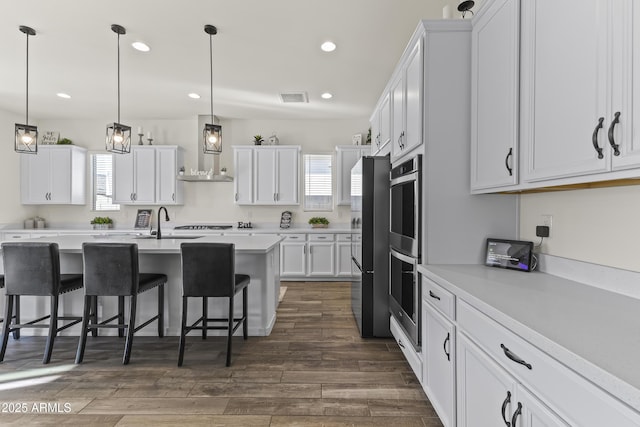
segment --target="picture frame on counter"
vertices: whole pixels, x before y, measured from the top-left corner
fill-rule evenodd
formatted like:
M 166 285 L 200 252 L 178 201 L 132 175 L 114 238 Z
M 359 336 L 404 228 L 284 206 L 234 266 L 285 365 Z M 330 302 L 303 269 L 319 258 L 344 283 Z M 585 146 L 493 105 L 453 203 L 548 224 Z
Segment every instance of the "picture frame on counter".
M 292 214 L 291 211 L 285 211 L 281 213 L 281 217 L 280 228 L 283 229 L 287 229 L 291 227 L 292 218 Z
M 152 209 L 139 209 L 136 218 L 134 226 L 135 229 L 146 229 L 150 228 L 151 219 L 152 215 Z

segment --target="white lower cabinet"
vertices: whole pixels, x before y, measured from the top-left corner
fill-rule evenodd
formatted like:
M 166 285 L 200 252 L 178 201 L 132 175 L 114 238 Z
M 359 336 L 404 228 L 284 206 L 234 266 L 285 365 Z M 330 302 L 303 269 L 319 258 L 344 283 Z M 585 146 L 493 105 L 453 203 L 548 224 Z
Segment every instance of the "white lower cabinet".
M 281 252 L 280 257 L 280 275 L 282 278 L 293 277 L 304 277 L 306 274 L 306 234 L 293 234 L 285 236 L 285 240 L 281 241 L 280 248 Z
M 323 234 L 310 234 L 308 237 L 308 270 L 307 275 L 310 277 L 318 277 L 333 276 L 335 273 L 335 252 L 334 235 L 329 233 Z
M 336 234 L 336 240 L 336 277 L 348 278 L 352 276 L 351 265 L 351 234 Z
M 285 238 L 281 243 L 280 260 L 280 277 L 285 280 L 343 280 L 351 277 L 351 235 L 346 233 L 289 233 L 281 235 Z

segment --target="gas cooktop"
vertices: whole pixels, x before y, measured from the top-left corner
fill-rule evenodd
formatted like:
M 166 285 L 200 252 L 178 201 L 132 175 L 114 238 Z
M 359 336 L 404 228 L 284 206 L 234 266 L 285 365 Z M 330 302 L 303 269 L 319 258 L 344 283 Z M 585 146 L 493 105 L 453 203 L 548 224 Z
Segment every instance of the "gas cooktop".
M 186 225 L 174 227 L 175 230 L 222 230 L 231 229 L 232 225 L 205 224 L 204 224 L 200 224 L 196 225 Z

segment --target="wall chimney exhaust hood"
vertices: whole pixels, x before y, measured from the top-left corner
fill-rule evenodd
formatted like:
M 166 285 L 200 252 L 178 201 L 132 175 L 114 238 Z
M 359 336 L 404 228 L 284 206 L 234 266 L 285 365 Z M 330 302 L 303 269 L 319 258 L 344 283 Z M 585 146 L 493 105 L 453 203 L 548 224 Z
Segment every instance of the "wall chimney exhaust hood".
M 220 173 L 220 155 L 205 155 L 198 141 L 197 146 L 198 160 L 197 175 L 192 175 L 191 170 L 187 167 L 183 175 L 178 175 L 177 179 L 181 181 L 190 182 L 233 182 L 233 177 L 225 174 L 224 175 Z M 198 128 L 199 130 L 203 128 L 205 123 L 210 120 L 210 116 L 204 116 L 198 115 Z M 214 116 L 214 124 L 218 124 L 219 120 L 217 116 Z M 211 174 L 207 174 L 206 171 L 211 171 Z

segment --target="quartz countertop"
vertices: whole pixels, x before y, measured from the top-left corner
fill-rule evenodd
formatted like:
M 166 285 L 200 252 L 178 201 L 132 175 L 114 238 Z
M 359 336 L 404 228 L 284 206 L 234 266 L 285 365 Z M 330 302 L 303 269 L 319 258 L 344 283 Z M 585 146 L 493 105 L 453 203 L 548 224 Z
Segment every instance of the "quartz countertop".
M 640 354 L 640 300 L 541 272 L 526 273 L 499 269 L 480 265 L 423 265 L 418 267 L 418 271 L 463 299 L 554 358 L 634 408 L 640 411 L 640 364 L 637 359 Z
M 349 224 L 341 224 L 331 225 L 327 228 L 313 228 L 308 225 L 295 226 L 287 229 L 282 229 L 277 225 L 270 225 L 262 224 L 253 228 L 237 228 L 237 226 L 223 230 L 197 230 L 173 229 L 180 224 L 171 225 L 162 224 L 162 230 L 163 234 L 196 234 L 231 233 L 264 234 L 308 233 L 352 233 Z M 28 229 L 20 228 L 14 225 L 7 225 L 2 228 L 2 232 L 13 233 L 56 233 L 93 234 L 97 233 L 104 234 L 131 233 L 149 233 L 148 229 L 144 230 L 127 228 L 94 229 L 88 226 L 80 227 L 72 227 L 54 226 L 46 228 L 40 228 Z

